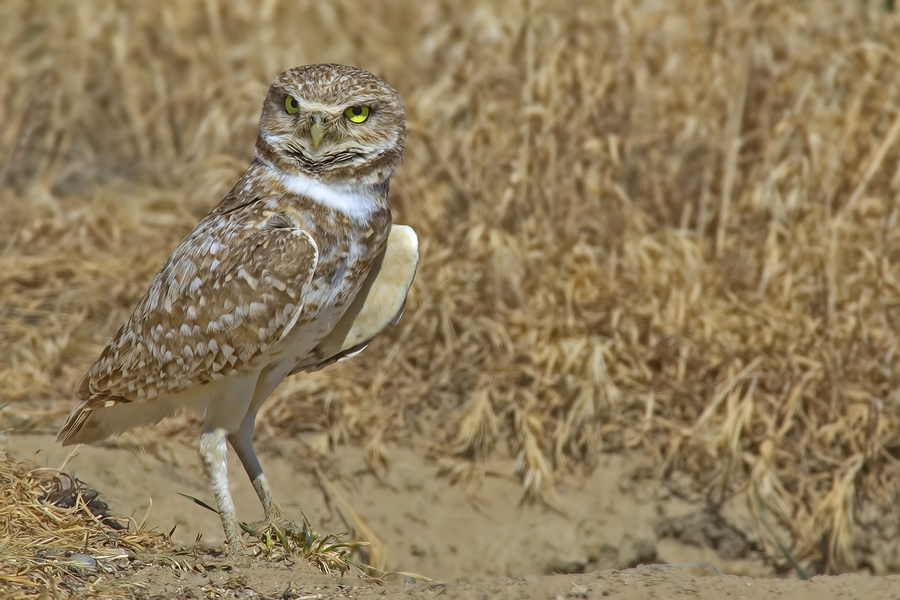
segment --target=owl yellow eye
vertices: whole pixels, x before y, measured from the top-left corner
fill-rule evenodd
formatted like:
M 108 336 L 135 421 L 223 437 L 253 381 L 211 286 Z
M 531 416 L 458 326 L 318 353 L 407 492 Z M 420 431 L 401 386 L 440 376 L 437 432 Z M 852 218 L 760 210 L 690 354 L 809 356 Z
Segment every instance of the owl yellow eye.
M 363 105 L 359 106 L 354 106 L 347 108 L 344 112 L 344 116 L 350 121 L 354 123 L 362 123 L 366 121 L 370 112 L 370 107 Z
M 293 115 L 299 113 L 299 105 L 296 100 L 293 96 L 287 95 L 285 99 L 285 109 L 288 114 Z

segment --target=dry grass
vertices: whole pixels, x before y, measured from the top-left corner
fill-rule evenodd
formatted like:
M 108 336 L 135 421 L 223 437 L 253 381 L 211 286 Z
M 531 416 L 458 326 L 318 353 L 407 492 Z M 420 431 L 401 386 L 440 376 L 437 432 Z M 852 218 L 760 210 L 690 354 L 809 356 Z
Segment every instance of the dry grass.
M 79 481 L 56 469 L 40 468 L 10 460 L 0 451 L 0 523 L 2 538 L 0 545 L 0 595 L 6 598 L 57 598 L 96 593 L 108 586 L 108 580 L 141 566 L 154 551 L 169 549 L 171 545 L 165 535 L 145 529 L 142 524 L 111 518 L 106 505 L 95 492 Z
M 147 529 L 144 522 L 113 518 L 97 492 L 63 470 L 37 467 L 29 463 L 13 461 L 0 450 L 0 597 L 9 598 L 128 597 L 141 596 L 141 582 L 123 579 L 124 574 L 133 573 L 148 565 L 162 565 L 180 572 L 194 571 L 203 572 L 215 568 L 218 558 L 197 547 L 192 551 L 174 547 L 168 535 Z M 269 561 L 293 562 L 299 557 L 323 573 L 345 574 L 354 567 L 364 574 L 373 568 L 358 562 L 351 555 L 355 549 L 362 549 L 366 544 L 341 541 L 341 535 L 321 535 L 304 522 L 297 530 L 283 531 L 273 526 L 255 533 L 249 540 L 248 550 L 252 556 Z
M 3 251 L 0 260 L 0 386 L 7 425 L 54 428 L 71 405 L 72 386 L 131 308 L 174 245 L 229 187 L 249 160 L 261 98 L 270 79 L 285 67 L 326 60 L 359 64 L 387 77 L 406 98 L 410 122 L 409 151 L 393 188 L 396 221 L 413 225 L 422 241 L 423 261 L 406 315 L 398 328 L 354 361 L 285 384 L 260 416 L 261 436 L 321 431 L 334 443 L 360 437 L 375 468 L 387 463 L 383 442 L 439 425 L 441 466 L 456 478 L 477 480 L 485 456 L 498 450 L 513 453 L 527 494 L 546 498 L 558 473 L 590 467 L 600 451 L 639 450 L 655 458 L 663 476 L 687 473 L 713 504 L 742 488 L 790 533 L 791 552 L 836 570 L 866 566 L 870 540 L 898 533 L 894 503 L 900 492 L 897 329 L 900 316 L 900 19 L 876 3 L 697 0 L 585 3 L 574 0 L 491 3 L 387 1 L 374 6 L 349 0 L 247 3 L 59 3 L 10 0 L 0 5 L 0 161 Z M 165 423 L 167 435 L 188 428 L 185 418 Z

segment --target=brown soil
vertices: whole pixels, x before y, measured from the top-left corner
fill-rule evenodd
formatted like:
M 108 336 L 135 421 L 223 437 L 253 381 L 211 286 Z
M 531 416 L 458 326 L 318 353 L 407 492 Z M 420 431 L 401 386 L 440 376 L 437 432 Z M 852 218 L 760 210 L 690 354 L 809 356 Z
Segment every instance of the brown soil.
M 900 577 L 874 578 L 857 575 L 821 576 L 807 582 L 770 579 L 764 580 L 733 576 L 698 576 L 680 568 L 634 568 L 621 571 L 599 571 L 578 575 L 531 576 L 523 578 L 505 578 L 487 583 L 420 583 L 414 580 L 377 585 L 347 577 L 340 581 L 313 574 L 300 574 L 261 565 L 236 572 L 197 575 L 187 578 L 177 577 L 170 571 L 156 568 L 143 573 L 147 589 L 168 597 L 184 594 L 186 589 L 192 589 L 195 597 L 206 597 L 211 589 L 231 590 L 236 598 L 249 589 L 269 597 L 318 599 L 335 598 L 456 598 L 478 600 L 578 599 L 609 598 L 617 600 L 686 597 L 704 599 L 737 598 L 749 600 L 784 597 L 796 600 L 821 600 L 829 598 L 896 598 Z
M 314 473 L 317 465 L 357 513 L 369 524 L 388 555 L 388 566 L 395 574 L 377 582 L 354 573 L 343 576 L 323 575 L 302 562 L 289 565 L 243 560 L 234 564 L 199 552 L 200 573 L 153 564 L 128 575 L 125 582 L 138 595 L 172 597 L 249 597 L 249 590 L 266 597 L 365 597 L 369 596 L 479 598 L 634 598 L 674 596 L 763 598 L 776 595 L 795 598 L 882 597 L 895 586 L 900 587 L 900 578 L 863 576 L 817 577 L 805 583 L 790 573 L 776 574 L 759 553 L 752 519 L 737 498 L 722 512 L 728 518 L 709 517 L 700 504 L 686 501 L 653 485 L 639 485 L 634 475 L 644 466 L 639 458 L 608 454 L 590 477 L 560 482 L 556 506 L 518 503 L 521 488 L 502 461 L 488 465 L 483 485 L 468 492 L 438 476 L 436 464 L 424 457 L 424 442 L 390 447 L 390 469 L 381 477 L 373 476 L 358 447 L 340 447 L 326 459 L 316 458 L 302 441 L 286 440 L 266 446 L 263 459 L 276 493 L 284 500 L 291 518 L 300 518 L 300 506 L 316 529 L 333 533 L 349 529 L 329 503 Z M 81 447 L 68 466 L 74 474 L 102 492 L 114 515 L 130 515 L 164 532 L 174 528 L 172 541 L 188 546 L 220 548 L 223 538 L 219 518 L 178 494 L 184 493 L 209 502 L 213 501 L 193 448 L 178 441 L 161 457 L 115 448 Z M 48 434 L 10 435 L 6 444 L 16 459 L 32 459 L 42 466 L 58 467 L 68 454 Z M 258 502 L 237 461 L 232 460 L 233 491 L 241 517 L 249 521 L 262 517 Z

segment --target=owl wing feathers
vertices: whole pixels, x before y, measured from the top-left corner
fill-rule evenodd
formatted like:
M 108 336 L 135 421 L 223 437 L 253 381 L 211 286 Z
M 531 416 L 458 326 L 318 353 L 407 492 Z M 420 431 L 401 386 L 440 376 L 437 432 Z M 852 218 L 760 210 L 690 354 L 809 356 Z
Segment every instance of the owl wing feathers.
M 291 374 L 318 370 L 345 358 L 351 357 L 364 349 L 377 334 L 400 318 L 417 269 L 418 259 L 418 241 L 414 230 L 407 226 L 393 225 L 388 238 L 386 249 L 372 267 L 361 289 L 336 326 L 326 335 L 306 358 L 297 364 Z
M 285 337 L 297 323 L 315 319 L 315 307 L 305 307 L 304 296 L 318 264 L 318 248 L 311 235 L 291 222 L 250 211 L 241 216 L 209 215 L 178 247 L 154 279 L 146 295 L 79 384 L 76 392 L 82 402 L 70 416 L 59 437 L 64 440 L 75 435 L 90 411 L 124 402 L 146 402 L 237 372 L 272 345 Z

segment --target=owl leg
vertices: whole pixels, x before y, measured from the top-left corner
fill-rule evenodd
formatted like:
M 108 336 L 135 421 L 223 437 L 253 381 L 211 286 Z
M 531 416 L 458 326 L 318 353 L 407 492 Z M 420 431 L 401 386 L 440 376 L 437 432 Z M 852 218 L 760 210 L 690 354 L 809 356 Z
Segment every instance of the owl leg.
M 221 518 L 230 552 L 236 552 L 243 549 L 240 524 L 229 488 L 227 472 L 227 446 L 226 442 L 227 430 L 220 428 L 205 428 L 200 438 L 199 453 L 214 493 L 219 514 Z
M 238 430 L 228 436 L 228 440 L 235 451 L 254 487 L 263 507 L 266 521 L 271 523 L 284 519 L 284 514 L 279 504 L 275 498 L 264 474 L 253 447 L 253 438 L 255 423 L 255 414 L 247 414 Z

